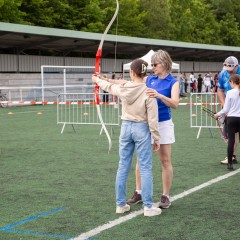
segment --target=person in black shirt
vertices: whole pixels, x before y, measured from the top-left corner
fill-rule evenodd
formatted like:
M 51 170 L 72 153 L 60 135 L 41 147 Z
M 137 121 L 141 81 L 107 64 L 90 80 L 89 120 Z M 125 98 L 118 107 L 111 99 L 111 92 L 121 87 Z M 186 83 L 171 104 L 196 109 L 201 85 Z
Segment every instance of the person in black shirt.
M 202 91 L 203 77 L 202 79 L 201 74 L 199 74 L 198 77 L 197 81 L 197 85 L 198 93 L 201 93 Z

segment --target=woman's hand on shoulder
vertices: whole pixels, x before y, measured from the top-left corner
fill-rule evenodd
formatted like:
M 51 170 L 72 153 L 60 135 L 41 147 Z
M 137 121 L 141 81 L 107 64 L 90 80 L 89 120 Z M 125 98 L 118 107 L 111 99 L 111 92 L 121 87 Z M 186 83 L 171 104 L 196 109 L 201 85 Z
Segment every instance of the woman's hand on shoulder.
M 155 90 L 150 88 L 149 87 L 146 91 L 147 96 L 151 98 L 160 98 L 160 94 Z

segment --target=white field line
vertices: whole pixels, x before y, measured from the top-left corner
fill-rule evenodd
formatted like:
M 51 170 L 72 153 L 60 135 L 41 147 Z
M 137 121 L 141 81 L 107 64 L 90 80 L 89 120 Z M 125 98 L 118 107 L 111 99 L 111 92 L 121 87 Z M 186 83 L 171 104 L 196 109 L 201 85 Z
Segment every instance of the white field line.
M 45 112 L 54 111 L 56 110 L 52 110 L 48 109 L 50 110 L 44 109 L 36 111 L 29 111 L 17 112 L 13 112 L 13 115 L 18 114 L 23 114 L 34 113 L 43 112 L 41 113 Z M 5 116 L 9 114 L 10 113 L 5 112 L 7 113 L 3 113 L 5 114 L 0 116 Z M 9 109 L 9 112 L 12 112 L 10 110 L 12 109 Z
M 142 214 L 143 214 L 143 209 L 136 211 L 129 214 L 125 216 L 123 216 L 113 221 L 109 221 L 109 222 L 103 225 L 89 231 L 85 233 L 83 233 L 77 237 L 76 237 L 71 240 L 87 240 L 87 239 L 100 233 L 103 231 L 113 227 L 127 221 L 136 217 Z M 208 181 L 202 184 L 190 189 L 183 192 L 177 195 L 171 197 L 171 202 L 176 201 L 174 200 L 180 199 L 190 194 L 209 186 L 220 181 L 228 178 L 240 172 L 240 168 L 236 170 Z
M 22 112 L 15 112 L 12 114 L 24 114 L 27 113 L 25 114 L 31 113 L 35 113 L 40 112 L 42 111 L 26 111 Z M 6 114 L 8 114 L 7 112 Z

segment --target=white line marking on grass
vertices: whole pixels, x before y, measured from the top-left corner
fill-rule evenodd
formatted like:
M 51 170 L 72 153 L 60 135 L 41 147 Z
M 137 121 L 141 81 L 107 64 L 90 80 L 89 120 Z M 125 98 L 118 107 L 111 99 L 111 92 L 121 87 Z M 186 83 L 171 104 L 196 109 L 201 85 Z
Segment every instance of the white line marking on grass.
M 40 112 L 38 111 L 25 111 L 23 112 L 14 112 L 14 114 L 20 114 L 31 113 Z
M 42 110 L 41 109 L 39 110 L 34 111 L 36 110 L 33 111 L 29 111 L 17 112 L 13 112 L 13 114 L 24 114 L 27 113 L 25 114 L 32 113 L 44 112 L 49 111 L 56 111 L 54 110 L 46 110 L 48 109 L 44 110 L 46 109 Z
M 206 182 L 200 185 L 185 191 L 184 192 L 179 194 L 172 197 L 171 196 L 171 201 L 175 201 L 176 200 L 184 197 L 192 193 L 202 189 L 203 188 L 204 188 L 220 181 L 228 178 L 240 172 L 240 168 L 238 169 L 233 171 L 226 174 L 213 179 Z
M 91 230 L 85 233 L 83 233 L 77 237 L 72 239 L 73 240 L 85 240 L 102 232 L 103 231 L 113 227 L 127 221 L 136 217 L 144 213 L 142 208 L 141 210 L 133 212 L 125 216 L 123 216 L 113 221 L 110 221 L 110 222 Z M 180 199 L 188 195 L 204 188 L 220 181 L 228 178 L 240 172 L 240 168 L 236 170 L 208 181 L 200 185 L 185 191 L 184 192 L 177 195 L 171 197 L 171 200 L 172 202 L 178 199 Z

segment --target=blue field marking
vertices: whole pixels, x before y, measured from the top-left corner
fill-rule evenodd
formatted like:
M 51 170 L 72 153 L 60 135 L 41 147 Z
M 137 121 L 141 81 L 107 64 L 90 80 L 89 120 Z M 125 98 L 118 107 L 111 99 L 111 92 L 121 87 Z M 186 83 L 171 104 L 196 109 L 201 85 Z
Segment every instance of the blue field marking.
M 46 236 L 60 238 L 65 239 L 69 239 L 74 237 L 71 236 L 66 236 L 57 234 L 53 234 L 38 232 L 30 231 L 26 230 L 22 230 L 12 229 L 17 226 L 34 220 L 41 217 L 45 217 L 44 216 L 59 212 L 64 210 L 64 208 L 59 208 L 50 211 L 41 213 L 27 218 L 9 225 L 6 226 L 2 228 L 0 228 L 0 231 L 11 232 L 19 233 L 32 234 Z
M 59 212 L 65 209 L 61 208 L 57 208 L 59 209 L 56 209 L 46 212 L 41 213 L 34 216 L 32 216 L 17 222 L 9 225 L 5 227 L 0 229 L 1 230 L 6 231 L 4 230 L 8 230 L 18 225 L 25 224 L 23 223 L 29 222 L 36 219 L 44 216 L 49 215 L 53 213 Z
M 48 237 L 52 237 L 64 239 L 70 239 L 74 237 L 72 236 L 67 236 L 56 234 L 45 233 L 41 232 L 37 232 L 25 230 L 9 229 L 11 230 L 4 230 L 5 232 L 20 233 L 35 235 L 39 235 Z

